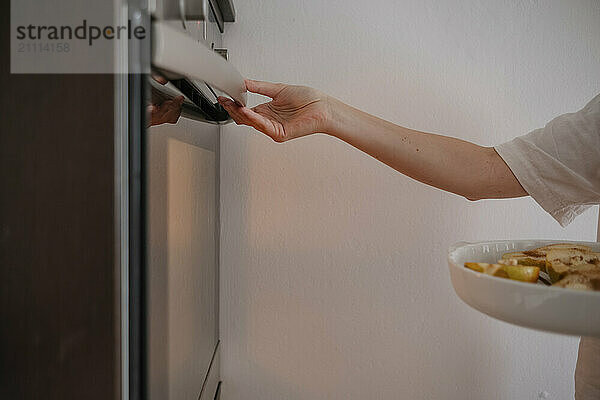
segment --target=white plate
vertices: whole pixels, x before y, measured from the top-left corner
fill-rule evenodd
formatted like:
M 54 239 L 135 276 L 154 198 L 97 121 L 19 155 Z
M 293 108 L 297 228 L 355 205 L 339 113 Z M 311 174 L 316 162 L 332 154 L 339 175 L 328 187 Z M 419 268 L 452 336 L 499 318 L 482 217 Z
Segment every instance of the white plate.
M 487 275 L 473 271 L 464 267 L 464 262 L 482 262 L 493 263 L 500 259 L 503 253 L 520 251 L 555 243 L 577 243 L 589 246 L 600 253 L 600 243 L 592 242 L 575 242 L 555 240 L 520 240 L 518 241 L 498 241 L 471 243 L 462 242 L 454 245 L 449 249 L 448 259 L 451 281 L 458 296 L 468 305 L 492 317 L 514 324 L 535 329 L 571 335 L 600 337 L 600 292 L 582 291 L 521 282 Z

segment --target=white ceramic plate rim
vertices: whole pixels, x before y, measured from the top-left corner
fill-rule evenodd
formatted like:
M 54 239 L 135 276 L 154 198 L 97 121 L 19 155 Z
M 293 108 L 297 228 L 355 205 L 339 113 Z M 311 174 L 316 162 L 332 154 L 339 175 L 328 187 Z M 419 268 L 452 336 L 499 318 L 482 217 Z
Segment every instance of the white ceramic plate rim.
M 524 244 L 509 250 L 518 251 L 526 250 L 530 247 L 544 245 L 559 243 L 569 243 L 586 245 L 592 247 L 595 251 L 599 251 L 600 243 L 596 242 L 561 240 L 533 239 L 525 239 L 521 240 L 503 240 L 472 242 L 458 242 L 449 247 L 448 254 L 449 265 L 462 270 L 466 273 L 472 274 L 480 279 L 490 279 L 496 281 L 502 281 L 503 284 L 517 285 L 532 290 L 547 291 L 549 290 L 558 293 L 563 293 L 567 292 L 571 295 L 578 295 L 583 297 L 592 296 L 600 297 L 600 291 L 587 291 L 528 283 L 504 278 L 496 277 L 477 272 L 464 267 L 456 259 L 458 251 L 464 248 L 469 247 L 506 245 L 509 244 L 513 245 Z M 470 262 L 479 262 L 477 259 Z M 527 243 L 532 243 L 529 247 Z

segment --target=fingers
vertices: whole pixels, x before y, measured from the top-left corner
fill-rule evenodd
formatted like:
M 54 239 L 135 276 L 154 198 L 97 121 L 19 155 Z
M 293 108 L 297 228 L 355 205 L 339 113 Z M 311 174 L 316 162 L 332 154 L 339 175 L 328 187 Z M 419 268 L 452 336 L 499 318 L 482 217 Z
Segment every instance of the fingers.
M 155 120 L 155 113 L 157 112 L 158 108 L 154 105 L 148 105 L 146 108 L 146 114 L 147 118 L 146 122 L 147 126 L 151 126 L 156 124 L 154 122 Z
M 147 112 L 150 113 L 150 125 L 157 125 L 165 123 L 176 123 L 180 117 L 181 111 L 181 107 L 184 100 L 184 96 L 179 96 L 169 100 L 165 101 L 160 105 L 151 105 L 147 107 Z
M 244 107 L 240 106 L 231 100 L 224 97 L 219 97 L 218 102 L 225 108 L 232 118 L 237 124 L 249 125 L 254 127 L 253 122 L 246 114 L 242 111 Z
M 253 80 L 246 79 L 245 81 L 247 90 L 251 92 L 261 94 L 272 98 L 276 96 L 286 85 L 279 83 L 275 83 Z
M 165 122 L 168 122 L 172 124 L 176 123 L 179 118 L 181 114 L 181 105 L 183 102 L 183 96 L 179 96 L 174 99 L 173 100 L 168 106 L 168 109 L 165 115 L 167 121 Z
M 251 126 L 260 131 L 272 137 L 276 136 L 275 135 L 275 131 L 273 123 L 263 116 L 250 109 L 246 107 L 241 107 L 240 111 L 243 117 L 245 117 L 247 121 L 249 121 Z
M 165 122 L 173 123 L 177 122 L 181 113 L 181 106 L 183 102 L 183 96 L 178 96 L 171 101 L 167 102 L 166 107 L 161 106 L 161 109 L 165 108 Z
M 273 122 L 249 108 L 240 106 L 234 102 L 224 97 L 219 97 L 218 100 L 221 105 L 226 109 L 232 118 L 237 124 L 248 125 L 271 137 L 276 141 L 282 141 L 283 136 L 283 132 L 282 128 L 273 124 Z
M 220 104 L 224 107 L 234 121 L 238 124 L 251 125 L 247 119 L 241 114 L 240 109 L 243 108 L 231 100 L 220 95 L 217 99 Z
M 162 84 L 166 84 L 168 81 L 166 78 L 159 74 L 155 72 L 154 71 L 151 75 L 154 80 Z

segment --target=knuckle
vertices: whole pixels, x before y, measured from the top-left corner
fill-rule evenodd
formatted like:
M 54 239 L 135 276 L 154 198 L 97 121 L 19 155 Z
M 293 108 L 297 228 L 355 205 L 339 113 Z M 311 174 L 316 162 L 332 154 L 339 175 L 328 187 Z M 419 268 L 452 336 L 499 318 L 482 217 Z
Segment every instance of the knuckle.
M 278 143 L 282 143 L 286 141 L 287 139 L 284 135 L 278 134 L 276 134 L 273 136 L 273 140 Z

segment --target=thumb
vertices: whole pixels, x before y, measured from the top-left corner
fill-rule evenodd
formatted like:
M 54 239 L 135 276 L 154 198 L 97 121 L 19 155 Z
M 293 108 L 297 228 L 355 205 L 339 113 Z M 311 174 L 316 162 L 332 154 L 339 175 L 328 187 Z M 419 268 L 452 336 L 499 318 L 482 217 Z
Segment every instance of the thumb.
M 286 85 L 279 83 L 273 83 L 269 82 L 246 79 L 245 81 L 247 90 L 251 92 L 261 94 L 272 98 L 276 96 L 280 91 L 284 89 Z

